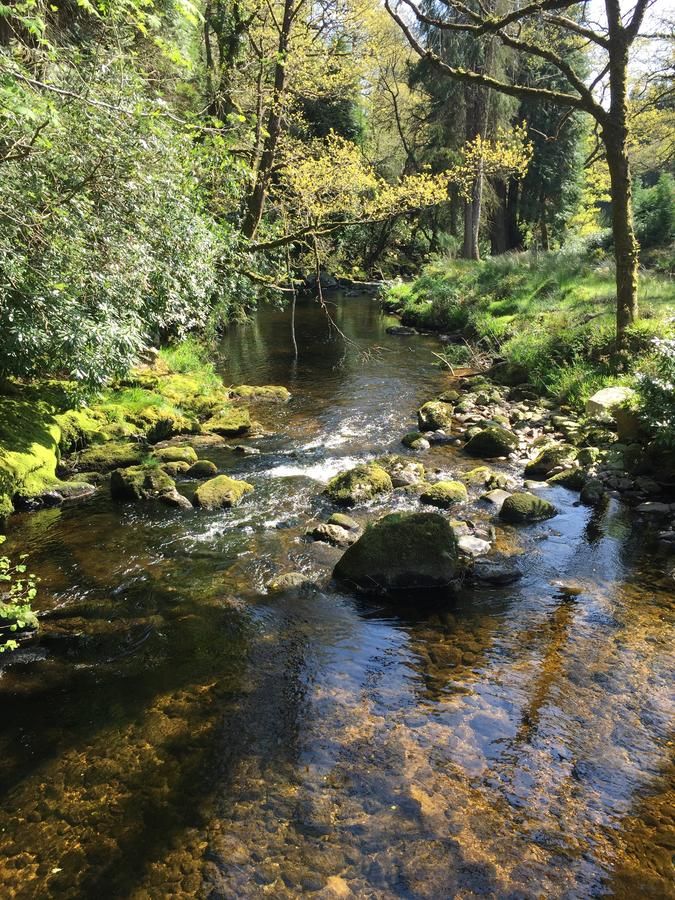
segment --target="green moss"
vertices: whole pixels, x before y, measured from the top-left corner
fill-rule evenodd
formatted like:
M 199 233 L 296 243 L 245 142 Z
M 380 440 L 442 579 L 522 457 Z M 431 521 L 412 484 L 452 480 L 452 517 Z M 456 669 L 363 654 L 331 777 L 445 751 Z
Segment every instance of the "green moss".
M 77 454 L 74 463 L 74 469 L 81 471 L 89 470 L 100 472 L 110 471 L 114 469 L 138 465 L 147 454 L 147 450 L 135 443 L 116 441 L 112 441 L 105 444 L 92 446 Z
M 464 483 L 473 486 L 487 486 L 490 480 L 495 474 L 492 469 L 486 466 L 480 466 L 463 473 L 459 476 Z
M 397 455 L 389 455 L 378 459 L 374 462 L 387 472 L 391 479 L 394 488 L 407 486 L 424 481 L 426 476 L 426 471 L 424 465 L 409 457 Z
M 465 485 L 457 481 L 441 481 L 429 486 L 428 486 L 420 496 L 420 501 L 425 504 L 436 506 L 442 508 L 449 508 L 457 504 L 467 502 L 468 496 Z
M 479 432 L 470 439 L 465 446 L 466 452 L 473 456 L 487 458 L 506 456 L 518 447 L 519 441 L 515 434 L 499 426 L 493 426 Z
M 274 402 L 286 402 L 290 399 L 291 395 L 287 388 L 283 386 L 269 385 L 263 386 L 240 385 L 235 387 L 230 388 L 230 395 L 235 398 L 259 401 Z
M 205 431 L 214 433 L 225 436 L 235 436 L 243 434 L 251 430 L 252 424 L 248 410 L 238 406 L 228 405 L 222 407 L 216 414 L 205 422 L 203 426 Z
M 211 478 L 217 474 L 217 467 L 211 460 L 196 460 L 187 470 L 185 474 L 191 478 Z
M 110 485 L 112 499 L 124 501 L 135 501 L 151 499 L 156 499 L 175 490 L 175 484 L 172 478 L 160 468 L 154 466 L 140 465 L 112 471 Z
M 195 505 L 207 509 L 230 508 L 238 505 L 246 494 L 254 490 L 252 485 L 244 481 L 235 480 L 226 475 L 220 475 L 207 481 L 198 487 L 195 493 Z
M 559 485 L 577 491 L 582 489 L 588 478 L 583 469 L 577 468 L 571 468 L 563 471 L 555 475 L 548 479 L 548 483 L 552 485 Z
M 452 424 L 453 407 L 449 404 L 442 401 L 429 401 L 422 406 L 418 411 L 417 415 L 419 428 L 421 432 L 450 428 Z
M 550 518 L 556 515 L 557 511 L 553 505 L 545 499 L 526 492 L 512 494 L 504 501 L 499 514 L 501 519 L 509 523 L 517 524 L 542 520 Z
M 157 448 L 153 449 L 153 455 L 162 462 L 183 462 L 189 464 L 195 463 L 198 458 L 197 454 L 194 448 L 190 446 L 169 446 L 171 447 Z
M 401 443 L 405 446 L 411 449 L 418 449 L 420 440 L 426 440 L 425 435 L 418 431 L 408 432 L 401 440 Z
M 372 499 L 379 494 L 388 493 L 393 490 L 392 480 L 387 472 L 379 465 L 372 463 L 357 466 L 350 470 L 339 474 L 329 481 L 326 492 L 330 499 L 335 503 L 346 506 L 352 506 Z
M 538 480 L 545 480 L 554 468 L 561 465 L 568 466 L 576 459 L 577 451 L 573 446 L 565 444 L 557 444 L 542 449 L 535 459 L 528 463 L 525 468 L 525 477 L 529 479 Z

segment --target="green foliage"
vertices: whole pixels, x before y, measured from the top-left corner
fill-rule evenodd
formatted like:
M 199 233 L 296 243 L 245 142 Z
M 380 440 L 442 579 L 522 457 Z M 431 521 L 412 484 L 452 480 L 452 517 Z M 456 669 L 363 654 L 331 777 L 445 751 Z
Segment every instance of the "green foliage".
M 638 180 L 634 188 L 634 214 L 636 230 L 640 244 L 643 249 L 651 249 L 657 247 L 667 247 L 675 238 L 675 180 L 671 174 L 663 172 L 653 187 L 646 187 Z
M 9 637 L 25 630 L 32 630 L 38 627 L 37 617 L 32 609 L 32 602 L 37 595 L 37 577 L 27 571 L 26 559 L 28 554 L 21 554 L 18 563 L 13 563 L 11 559 L 5 556 L 0 556 L 0 653 L 19 648 L 15 637 Z M 0 534 L 0 546 L 7 539 Z
M 646 422 L 653 432 L 655 441 L 658 445 L 670 449 L 675 448 L 675 339 L 654 339 L 652 343 L 653 353 L 643 361 L 637 380 L 637 385 L 640 407 Z

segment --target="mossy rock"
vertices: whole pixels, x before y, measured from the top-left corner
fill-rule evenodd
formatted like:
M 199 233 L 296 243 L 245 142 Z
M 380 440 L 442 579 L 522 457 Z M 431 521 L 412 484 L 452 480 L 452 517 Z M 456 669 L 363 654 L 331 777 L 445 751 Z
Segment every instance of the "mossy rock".
M 394 513 L 386 516 L 368 527 L 360 538 L 348 549 L 334 568 L 333 575 L 338 580 L 366 592 L 390 595 L 402 592 L 447 588 L 451 586 L 459 571 L 459 556 L 457 539 L 451 526 L 442 515 L 435 513 Z
M 59 447 L 62 453 L 66 454 L 74 452 L 96 443 L 103 443 L 106 439 L 107 424 L 104 418 L 87 409 L 69 410 L 54 417 L 61 430 L 61 436 L 59 442 Z
M 414 431 L 404 435 L 401 441 L 402 444 L 410 449 L 417 450 L 426 450 L 430 448 L 430 444 L 422 432 Z
M 461 399 L 461 395 L 458 391 L 451 389 L 445 391 L 438 396 L 437 400 L 446 403 L 453 404 Z
M 197 454 L 194 448 L 190 446 L 171 446 L 169 447 L 157 448 L 153 450 L 154 456 L 162 462 L 183 462 L 190 465 L 196 462 L 198 458 Z
M 526 478 L 534 480 L 546 480 L 553 469 L 559 466 L 568 466 L 576 460 L 577 452 L 576 447 L 566 444 L 556 444 L 542 449 L 535 459 L 528 463 L 525 467 L 524 473 Z
M 161 468 L 169 475 L 173 478 L 187 473 L 190 467 L 188 463 L 183 461 L 177 461 L 173 462 L 161 463 Z
M 480 466 L 463 473 L 459 476 L 462 482 L 471 486 L 487 486 L 490 480 L 495 474 L 493 470 L 486 466 Z
M 328 524 L 335 525 L 353 532 L 357 532 L 361 530 L 360 524 L 353 518 L 343 513 L 337 512 L 331 515 L 328 520 Z
M 216 415 L 206 421 L 203 426 L 204 430 L 224 436 L 237 436 L 251 431 L 252 424 L 248 410 L 243 407 L 231 405 L 222 408 Z
M 111 497 L 115 500 L 126 501 L 134 501 L 158 499 L 164 494 L 175 492 L 175 484 L 172 478 L 159 466 L 139 465 L 115 470 L 111 473 L 110 486 Z
M 237 399 L 244 399 L 252 401 L 265 402 L 286 402 L 290 400 L 291 395 L 287 388 L 283 386 L 271 385 L 262 386 L 240 385 L 229 389 L 230 396 Z
M 473 457 L 492 458 L 507 456 L 518 447 L 519 441 L 516 435 L 502 427 L 494 426 L 482 430 L 472 437 L 465 446 L 466 452 Z
M 320 541 L 339 548 L 345 548 L 353 544 L 357 537 L 357 533 L 344 528 L 335 524 L 325 523 L 321 523 L 305 531 L 306 536 L 315 541 Z
M 421 432 L 450 428 L 452 424 L 453 407 L 449 404 L 441 401 L 429 401 L 422 406 L 418 411 L 417 415 L 418 421 L 418 426 Z
M 230 508 L 239 505 L 246 494 L 253 492 L 254 486 L 246 482 L 234 479 L 226 475 L 220 475 L 205 482 L 197 488 L 195 493 L 194 504 L 199 507 L 207 509 Z
M 200 431 L 200 426 L 196 419 L 168 406 L 155 406 L 151 405 L 142 409 L 127 414 L 128 420 L 138 427 L 150 443 L 155 443 L 178 435 L 195 433 Z
M 600 507 L 607 503 L 609 496 L 606 488 L 602 481 L 598 479 L 589 479 L 583 486 L 580 493 L 580 500 L 582 504 L 593 507 Z
M 553 504 L 542 498 L 526 492 L 513 494 L 503 501 L 499 514 L 500 518 L 504 521 L 513 524 L 532 522 L 548 519 L 556 515 L 557 511 Z
M 136 443 L 116 441 L 112 441 L 104 444 L 92 446 L 79 453 L 75 459 L 74 468 L 81 471 L 88 470 L 102 472 L 107 472 L 116 469 L 139 465 L 147 454 L 147 449 Z
M 394 488 L 403 487 L 418 483 L 424 481 L 426 476 L 424 465 L 408 457 L 396 455 L 391 455 L 376 460 L 376 464 L 380 466 L 389 474 Z
M 580 466 L 585 467 L 594 465 L 599 459 L 601 455 L 601 451 L 595 447 L 586 447 L 578 451 L 577 460 Z
M 329 481 L 326 492 L 329 497 L 334 503 L 346 506 L 351 506 L 369 501 L 378 495 L 389 493 L 393 490 L 392 480 L 386 471 L 380 466 L 374 463 L 358 465 L 352 469 L 337 475 Z
M 142 376 L 136 379 L 158 393 L 172 404 L 199 417 L 212 415 L 221 407 L 227 404 L 229 397 L 229 393 L 222 385 L 217 385 L 210 380 L 206 382 L 200 375 L 176 373 L 167 375 L 148 375 Z
M 209 478 L 214 477 L 217 473 L 217 467 L 211 460 L 196 460 L 187 470 L 185 474 L 191 478 Z
M 461 503 L 467 502 L 468 496 L 465 485 L 457 481 L 440 481 L 428 487 L 420 496 L 420 501 L 427 505 L 432 505 L 441 508 L 449 508 Z
M 580 491 L 587 480 L 587 476 L 583 469 L 579 468 L 570 468 L 556 474 L 548 479 L 548 483 L 553 486 L 559 485 L 575 491 Z

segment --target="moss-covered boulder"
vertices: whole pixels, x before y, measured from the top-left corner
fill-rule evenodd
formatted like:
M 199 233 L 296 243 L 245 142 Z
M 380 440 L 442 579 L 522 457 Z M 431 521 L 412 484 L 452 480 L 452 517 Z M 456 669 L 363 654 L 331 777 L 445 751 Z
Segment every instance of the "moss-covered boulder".
M 404 435 L 401 441 L 402 444 L 410 449 L 418 451 L 423 450 L 427 450 L 430 448 L 430 444 L 426 437 L 421 432 L 413 431 Z
M 516 435 L 504 428 L 497 426 L 493 426 L 480 431 L 472 437 L 465 446 L 465 450 L 469 455 L 488 459 L 506 456 L 518 448 L 519 441 Z
M 135 501 L 155 499 L 160 499 L 162 495 L 174 493 L 175 489 L 175 482 L 160 466 L 138 465 L 115 470 L 111 473 L 110 484 L 111 497 L 115 500 L 124 501 Z
M 582 468 L 570 468 L 554 475 L 548 479 L 548 483 L 554 486 L 559 485 L 578 492 L 582 489 L 588 478 L 588 477 Z
M 548 501 L 542 498 L 526 492 L 519 492 L 513 494 L 504 500 L 499 513 L 500 518 L 504 521 L 513 524 L 533 522 L 551 518 L 557 514 L 556 508 Z
M 525 477 L 534 480 L 546 480 L 555 468 L 560 466 L 569 467 L 576 460 L 577 452 L 576 447 L 566 444 L 556 444 L 543 448 L 535 458 L 525 466 Z
M 353 532 L 357 532 L 361 531 L 361 526 L 355 519 L 343 513 L 337 512 L 332 514 L 328 520 L 328 524 L 335 525 Z
M 121 468 L 125 468 L 139 465 L 148 452 L 145 447 L 137 443 L 125 441 L 111 441 L 104 444 L 92 446 L 77 454 L 72 463 L 72 467 L 77 471 L 89 471 L 106 472 Z
M 359 539 L 348 549 L 334 568 L 333 575 L 337 580 L 368 593 L 395 594 L 405 591 L 448 588 L 457 576 L 459 568 L 459 557 L 457 539 L 451 526 L 444 517 L 436 513 L 395 513 L 386 516 L 367 528 Z
M 598 479 L 588 479 L 580 491 L 580 500 L 582 504 L 593 507 L 599 507 L 604 505 L 608 502 L 609 494 L 603 482 Z
M 459 476 L 462 482 L 471 486 L 487 486 L 494 473 L 492 469 L 486 466 L 480 466 L 463 473 Z
M 357 539 L 357 532 L 352 531 L 335 524 L 325 523 L 320 523 L 306 531 L 306 536 L 312 540 L 327 543 L 333 546 L 341 548 L 345 548 L 354 543 Z
M 163 462 L 183 462 L 190 465 L 196 462 L 198 458 L 195 449 L 190 446 L 168 446 L 170 447 L 157 448 L 153 450 L 154 456 Z
M 252 485 L 244 481 L 234 479 L 226 475 L 220 475 L 205 482 L 196 489 L 194 500 L 194 505 L 206 509 L 230 508 L 238 505 L 246 495 L 254 490 Z
M 187 470 L 185 474 L 190 478 L 194 478 L 198 479 L 214 477 L 217 473 L 217 467 L 211 460 L 196 460 Z
M 374 463 L 358 465 L 352 469 L 337 475 L 329 481 L 326 492 L 330 499 L 338 505 L 351 506 L 368 501 L 379 495 L 390 493 L 393 489 L 392 480 L 386 471 L 380 466 Z
M 442 401 L 437 400 L 427 402 L 419 409 L 417 414 L 419 430 L 423 432 L 451 428 L 452 422 L 453 406 Z
M 286 387 L 274 385 L 257 386 L 245 385 L 240 385 L 230 388 L 229 392 L 231 397 L 238 399 L 243 399 L 260 402 L 286 402 L 291 399 L 291 394 Z
M 100 416 L 88 409 L 73 409 L 57 415 L 54 417 L 61 430 L 61 434 L 59 442 L 59 448 L 64 455 L 83 449 L 91 444 L 104 442 L 107 438 L 106 433 L 106 423 Z
M 461 400 L 461 396 L 459 392 L 453 389 L 449 389 L 441 393 L 436 399 L 440 401 L 446 403 L 453 404 Z
M 461 503 L 467 502 L 468 498 L 467 490 L 464 484 L 458 481 L 441 481 L 431 485 L 430 484 L 420 496 L 420 500 L 423 504 L 435 506 L 441 508 L 449 508 Z
M 390 455 L 377 460 L 377 464 L 380 466 L 389 474 L 394 488 L 404 487 L 419 483 L 425 480 L 426 474 L 425 469 L 423 464 L 415 460 L 408 457 L 395 455 Z
M 169 475 L 173 478 L 186 474 L 190 467 L 188 463 L 183 461 L 177 461 L 173 462 L 166 462 L 161 464 L 161 468 Z
M 247 409 L 240 406 L 230 405 L 222 408 L 213 416 L 204 423 L 203 427 L 205 431 L 210 432 L 224 436 L 235 436 L 250 432 L 252 425 L 249 413 Z

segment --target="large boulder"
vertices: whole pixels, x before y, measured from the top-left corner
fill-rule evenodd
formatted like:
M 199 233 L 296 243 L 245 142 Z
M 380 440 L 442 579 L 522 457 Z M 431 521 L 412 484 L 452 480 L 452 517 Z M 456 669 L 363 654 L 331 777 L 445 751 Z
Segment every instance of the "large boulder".
M 250 431 L 252 426 L 248 410 L 244 407 L 231 405 L 223 408 L 204 423 L 203 427 L 205 431 L 224 436 L 234 436 L 243 434 Z
M 133 466 L 140 464 L 147 451 L 146 449 L 137 443 L 122 441 L 111 441 L 106 443 L 92 446 L 79 453 L 74 463 L 73 468 L 79 471 L 109 472 L 115 469 Z
M 500 518 L 504 521 L 513 524 L 534 522 L 551 518 L 557 514 L 556 508 L 548 501 L 542 498 L 526 492 L 519 492 L 513 494 L 504 500 L 499 513 Z
M 287 388 L 283 386 L 273 385 L 257 386 L 247 385 L 241 385 L 230 388 L 229 394 L 232 398 L 243 399 L 260 402 L 286 402 L 290 399 L 291 395 Z
M 623 404 L 632 399 L 635 395 L 635 391 L 629 387 L 618 385 L 602 389 L 597 392 L 587 400 L 585 408 L 588 415 L 593 416 L 598 416 L 611 415 L 614 408 Z
M 448 521 L 438 513 L 394 513 L 386 516 L 367 528 L 358 541 L 349 548 L 334 568 L 334 578 L 366 592 L 388 594 L 404 591 L 447 588 L 452 585 L 459 570 L 459 556 L 457 538 Z
M 206 509 L 230 508 L 238 505 L 242 500 L 244 496 L 254 490 L 253 486 L 247 482 L 234 479 L 226 475 L 220 475 L 205 482 L 199 486 L 195 492 L 194 505 Z
M 212 461 L 203 459 L 198 460 L 188 467 L 185 473 L 187 477 L 196 479 L 209 478 L 216 476 L 217 472 L 217 466 Z
M 561 466 L 568 467 L 573 463 L 577 455 L 577 449 L 567 444 L 555 444 L 542 449 L 536 457 L 526 465 L 524 472 L 526 478 L 534 480 L 545 480 L 550 476 L 554 469 Z
M 110 484 L 111 497 L 115 500 L 126 501 L 157 500 L 171 506 L 182 508 L 190 508 L 190 502 L 177 491 L 173 479 L 159 466 L 140 465 L 115 470 L 111 473 Z
M 197 461 L 197 454 L 194 448 L 190 446 L 167 446 L 169 447 L 157 448 L 153 451 L 155 456 L 161 461 L 168 463 L 183 462 L 189 465 Z
M 425 403 L 418 411 L 417 415 L 419 428 L 421 432 L 434 431 L 440 429 L 451 428 L 452 422 L 453 406 L 442 401 L 435 400 Z
M 447 480 L 449 481 L 440 481 L 432 485 L 429 485 L 420 496 L 420 500 L 423 504 L 432 505 L 441 508 L 449 508 L 458 504 L 467 502 L 468 498 L 468 494 L 465 485 L 460 482 Z
M 473 436 L 465 446 L 466 452 L 472 456 L 490 459 L 509 455 L 518 447 L 519 441 L 516 435 L 504 428 L 498 426 L 494 426 L 482 430 Z
M 377 464 L 380 466 L 389 474 L 394 488 L 404 487 L 425 481 L 426 474 L 425 469 L 423 464 L 408 457 L 393 455 L 376 460 Z
M 337 475 L 329 481 L 326 492 L 329 497 L 334 503 L 345 506 L 352 506 L 368 501 L 381 494 L 390 493 L 393 489 L 392 481 L 385 469 L 375 463 L 357 465 L 352 469 Z

